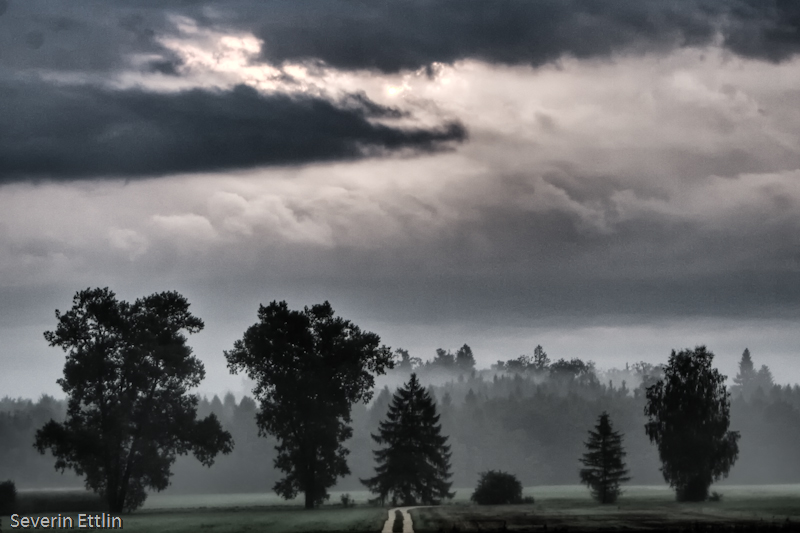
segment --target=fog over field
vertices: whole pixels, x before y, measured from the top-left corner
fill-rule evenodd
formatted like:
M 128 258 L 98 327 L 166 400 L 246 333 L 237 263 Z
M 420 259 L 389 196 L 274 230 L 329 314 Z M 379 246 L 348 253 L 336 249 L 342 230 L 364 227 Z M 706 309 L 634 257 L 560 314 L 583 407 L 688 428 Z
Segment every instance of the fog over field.
M 578 484 L 579 459 L 585 451 L 584 445 L 601 412 L 608 411 L 613 427 L 621 433 L 632 485 L 665 486 L 658 451 L 645 434 L 645 389 L 663 376 L 661 367 L 640 363 L 604 371 L 593 368 L 588 361 L 551 359 L 547 369 L 532 370 L 530 356 L 497 362 L 492 368 L 462 370 L 452 364 L 452 351 L 442 349 L 436 357 L 414 368 L 435 400 L 443 433 L 452 449 L 452 487 L 470 492 L 482 471 L 499 470 L 514 473 L 526 487 Z M 740 432 L 739 454 L 728 476 L 712 487 L 723 494 L 729 485 L 800 484 L 800 462 L 795 445 L 800 439 L 800 385 L 777 385 L 772 377 L 781 375 L 780 367 L 767 367 L 757 355 L 753 356 L 754 367 L 760 370 L 746 385 L 731 385 L 731 430 Z M 219 457 L 209 470 L 189 455 L 177 458 L 165 497 L 187 494 L 218 494 L 272 493 L 274 483 L 284 475 L 274 466 L 276 438 L 259 436 L 255 420 L 257 406 L 250 396 L 238 397 L 231 394 L 201 399 L 197 415 L 215 414 L 235 441 L 232 454 Z M 45 396 L 37 402 L 7 399 L 0 400 L 0 473 L 15 480 L 22 490 L 58 487 L 82 487 L 82 479 L 69 471 L 62 475 L 54 470 L 52 454 L 40 455 L 32 447 L 35 431 L 51 418 L 61 421 L 67 408 L 64 403 Z M 373 451 L 379 447 L 370 436 L 376 434 L 397 387 L 409 379 L 409 367 L 403 364 L 379 379 L 376 393 L 370 404 L 356 404 L 352 411 L 353 436 L 345 442 L 351 474 L 339 480 L 332 489 L 337 498 L 342 493 L 363 493 L 365 488 L 359 480 L 372 476 L 376 465 Z

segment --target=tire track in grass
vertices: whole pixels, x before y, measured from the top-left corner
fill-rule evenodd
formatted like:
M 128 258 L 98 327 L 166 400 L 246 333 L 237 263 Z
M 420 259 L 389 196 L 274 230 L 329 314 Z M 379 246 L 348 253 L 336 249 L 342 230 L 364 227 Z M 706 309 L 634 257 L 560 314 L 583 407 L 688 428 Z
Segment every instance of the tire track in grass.
M 411 517 L 408 511 L 419 508 L 425 507 L 427 506 L 411 506 L 407 507 L 398 507 L 390 509 L 389 508 L 387 521 L 385 523 L 381 533 L 393 533 L 393 526 L 395 519 L 395 513 L 399 511 L 401 513 L 403 526 L 402 533 L 414 533 L 413 525 Z

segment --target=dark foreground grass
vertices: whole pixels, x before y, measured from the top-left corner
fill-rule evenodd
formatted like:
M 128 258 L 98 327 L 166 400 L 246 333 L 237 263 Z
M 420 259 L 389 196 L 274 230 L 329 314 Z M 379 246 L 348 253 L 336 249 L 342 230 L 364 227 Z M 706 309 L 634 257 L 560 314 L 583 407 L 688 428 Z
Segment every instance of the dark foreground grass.
M 203 532 L 226 533 L 259 532 L 281 533 L 376 532 L 381 531 L 387 515 L 386 509 L 373 507 L 340 508 L 332 507 L 307 511 L 295 506 L 279 508 L 203 508 L 197 509 L 141 511 L 121 515 L 124 532 L 138 533 L 190 533 Z M 74 525 L 73 529 L 78 529 L 78 512 L 61 512 L 62 516 L 73 517 Z M 2 532 L 12 531 L 10 519 L 2 516 Z M 36 516 L 53 516 L 57 514 L 52 512 L 37 513 Z
M 589 497 L 585 487 L 537 487 L 525 490 L 525 495 L 535 497 L 536 504 L 498 506 L 474 506 L 468 502 L 469 491 L 460 491 L 453 504 L 411 510 L 416 533 L 491 531 L 541 532 L 566 531 L 584 532 L 595 531 L 737 531 L 741 532 L 800 531 L 800 485 L 745 487 L 716 487 L 724 496 L 720 502 L 677 503 L 673 492 L 664 487 L 630 487 L 616 505 L 598 505 Z M 150 505 L 132 514 L 122 516 L 125 532 L 181 533 L 196 532 L 233 533 L 262 531 L 276 533 L 380 532 L 387 518 L 387 509 L 360 504 L 351 509 L 328 504 L 317 510 L 305 511 L 296 502 L 288 505 L 270 495 L 238 495 L 172 496 L 154 497 Z M 27 515 L 60 513 L 76 517 L 78 512 L 101 512 L 105 509 L 99 498 L 81 491 L 21 491 L 18 512 Z M 12 531 L 7 515 L 2 518 L 2 532 Z
M 563 487 L 537 488 L 525 492 L 537 498 L 535 505 L 475 506 L 460 502 L 454 505 L 412 510 L 411 514 L 418 533 L 445 531 L 574 531 L 578 532 L 601 531 L 800 531 L 800 486 L 773 486 L 769 487 L 724 487 L 719 489 L 724 495 L 721 502 L 681 503 L 675 501 L 674 493 L 665 488 L 633 487 L 614 505 L 599 505 L 593 501 L 582 487 Z

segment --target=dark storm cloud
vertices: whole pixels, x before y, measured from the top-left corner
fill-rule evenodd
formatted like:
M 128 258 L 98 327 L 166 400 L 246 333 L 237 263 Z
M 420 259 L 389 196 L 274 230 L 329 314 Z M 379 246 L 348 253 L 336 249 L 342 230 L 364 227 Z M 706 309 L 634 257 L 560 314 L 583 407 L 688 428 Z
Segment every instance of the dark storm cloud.
M 139 1 L 113 2 L 89 0 L 78 2 L 51 2 L 36 0 L 1 0 L 0 9 L 0 68 L 14 70 L 44 69 L 71 72 L 104 72 L 117 70 L 128 66 L 131 54 L 155 54 L 169 57 L 169 53 L 158 42 L 156 37 L 174 31 L 174 26 L 166 16 L 171 12 Z
M 542 65 L 569 54 L 581 58 L 607 57 L 614 53 L 667 50 L 674 47 L 711 44 L 719 34 L 725 47 L 740 55 L 774 61 L 785 60 L 800 51 L 800 7 L 796 0 L 435 0 L 322 0 L 257 2 L 250 0 L 172 2 L 168 4 L 144 0 L 59 2 L 1 0 L 0 9 L 0 60 L 4 66 L 16 69 L 39 68 L 80 71 L 111 71 L 128 65 L 130 54 L 156 54 L 164 57 L 145 64 L 143 69 L 175 75 L 178 60 L 159 43 L 159 37 L 176 33 L 172 15 L 187 16 L 202 25 L 252 31 L 263 40 L 262 58 L 272 63 L 287 61 L 320 61 L 343 69 L 374 69 L 387 72 L 428 67 L 434 62 L 448 63 L 469 57 L 494 63 Z
M 353 96 L 340 107 L 330 101 L 306 96 L 264 95 L 244 85 L 228 91 L 193 90 L 169 94 L 132 90 L 113 90 L 89 86 L 67 86 L 20 83 L 3 83 L 0 90 L 0 183 L 35 177 L 61 179 L 100 176 L 138 176 L 242 168 L 256 166 L 350 159 L 381 151 L 404 149 L 428 151 L 437 149 L 442 142 L 464 140 L 466 133 L 459 123 L 448 123 L 437 129 L 400 129 L 370 122 L 370 117 L 392 115 L 397 111 L 379 106 L 360 95 Z
M 300 3 L 271 2 L 257 11 L 241 7 L 251 20 L 257 35 L 264 40 L 263 57 L 272 63 L 318 59 L 338 68 L 352 69 L 367 68 L 387 72 L 424 67 L 434 62 L 450 63 L 459 59 L 474 58 L 494 63 L 542 65 L 567 55 L 583 58 L 607 57 L 616 52 L 664 50 L 674 47 L 710 44 L 719 33 L 726 47 L 737 54 L 771 60 L 784 60 L 800 51 L 800 7 L 795 0 L 618 0 L 603 2 L 588 0 L 392 0 L 377 2 L 319 0 Z

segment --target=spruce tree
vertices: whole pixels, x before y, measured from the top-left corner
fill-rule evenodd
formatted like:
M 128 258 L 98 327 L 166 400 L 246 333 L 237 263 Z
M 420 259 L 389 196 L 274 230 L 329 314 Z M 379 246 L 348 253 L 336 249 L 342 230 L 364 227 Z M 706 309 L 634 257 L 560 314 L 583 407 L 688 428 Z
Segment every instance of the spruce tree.
M 622 446 L 622 436 L 613 430 L 607 413 L 603 412 L 600 416 L 595 431 L 589 431 L 590 438 L 585 444 L 587 451 L 580 461 L 588 468 L 580 469 L 580 480 L 591 489 L 592 495 L 599 503 L 614 503 L 621 492 L 620 484 L 630 480 L 623 458 L 626 454 Z
M 734 384 L 731 390 L 736 393 L 740 393 L 748 398 L 752 392 L 757 376 L 749 349 L 745 348 L 739 363 L 739 372 L 733 380 Z
M 439 504 L 443 498 L 452 498 L 454 493 L 450 492 L 450 447 L 447 443 L 448 438 L 442 435 L 435 403 L 418 381 L 416 374 L 412 373 L 409 382 L 396 392 L 389 407 L 386 419 L 379 424 L 379 435 L 372 435 L 373 440 L 384 447 L 374 452 L 377 464 L 375 477 L 361 481 L 370 491 L 378 495 L 376 499 L 385 504 L 388 497 L 393 505 Z

